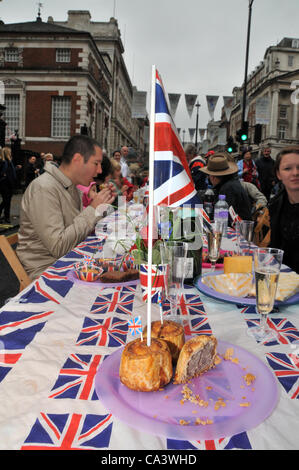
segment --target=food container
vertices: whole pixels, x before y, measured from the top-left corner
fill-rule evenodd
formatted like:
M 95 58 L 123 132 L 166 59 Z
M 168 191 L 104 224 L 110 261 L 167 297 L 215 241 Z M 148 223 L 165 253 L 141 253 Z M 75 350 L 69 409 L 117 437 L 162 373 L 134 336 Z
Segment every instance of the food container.
M 97 261 L 97 266 L 98 266 L 104 271 L 102 272 L 115 271 L 127 271 L 128 269 L 132 269 L 134 264 L 134 261 L 131 255 L 124 256 L 120 255 L 113 258 L 98 258 Z
M 100 267 L 94 262 L 88 262 L 84 261 L 86 262 L 81 262 L 76 264 L 74 269 L 75 273 L 79 280 L 85 281 L 88 282 L 93 282 L 99 279 L 100 275 L 103 273 L 103 269 Z

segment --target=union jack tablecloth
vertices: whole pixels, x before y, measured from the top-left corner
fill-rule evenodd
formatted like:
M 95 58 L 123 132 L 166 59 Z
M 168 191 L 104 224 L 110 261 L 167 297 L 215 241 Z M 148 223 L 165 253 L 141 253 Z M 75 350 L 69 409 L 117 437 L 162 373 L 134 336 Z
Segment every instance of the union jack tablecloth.
M 105 240 L 91 236 L 48 269 L 41 277 L 2 308 L 0 315 L 0 448 L 4 450 L 63 449 L 100 450 L 163 449 L 298 449 L 299 443 L 299 306 L 290 306 L 270 315 L 269 323 L 279 334 L 277 341 L 260 345 L 246 333 L 246 329 L 255 325 L 259 320 L 253 307 L 230 304 L 211 299 L 199 293 L 196 288 L 186 286 L 181 301 L 181 314 L 186 317 L 185 334 L 213 334 L 219 339 L 241 346 L 260 358 L 276 375 L 280 392 L 279 403 L 269 418 L 254 429 L 237 435 L 209 441 L 186 441 L 163 438 L 144 432 L 140 432 L 121 422 L 104 407 L 97 396 L 94 385 L 96 371 L 105 358 L 131 339 L 128 328 L 128 319 L 141 314 L 144 323 L 146 316 L 146 306 L 142 300 L 140 286 L 101 288 L 95 284 L 75 284 L 68 279 L 67 272 L 77 261 L 90 254 Z M 153 309 L 153 319 L 159 319 L 159 308 L 157 304 Z M 227 243 L 234 241 L 233 233 L 229 231 Z

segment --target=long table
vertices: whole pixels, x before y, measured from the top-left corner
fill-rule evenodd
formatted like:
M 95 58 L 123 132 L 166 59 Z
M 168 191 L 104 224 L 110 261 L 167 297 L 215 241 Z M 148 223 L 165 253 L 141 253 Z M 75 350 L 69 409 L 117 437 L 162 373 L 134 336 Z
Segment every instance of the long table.
M 272 414 L 256 427 L 232 436 L 206 440 L 174 439 L 135 429 L 134 424 L 121 421 L 101 403 L 95 389 L 95 379 L 97 371 L 105 359 L 132 339 L 128 330 L 128 320 L 137 315 L 146 321 L 146 305 L 142 300 L 140 285 L 108 287 L 100 287 L 95 283 L 78 283 L 70 281 L 68 274 L 74 263 L 91 254 L 98 245 L 106 241 L 95 236 L 90 236 L 43 273 L 39 278 L 4 306 L 0 312 L 0 449 L 24 450 L 47 449 L 115 450 L 236 449 L 254 450 L 299 449 L 299 305 L 285 306 L 269 316 L 270 325 L 279 333 L 277 341 L 260 345 L 247 334 L 247 329 L 259 320 L 254 307 L 228 303 L 205 296 L 192 286 L 185 286 L 181 302 L 181 312 L 187 334 L 212 334 L 221 340 L 246 349 L 268 367 L 278 385 L 279 400 Z M 152 305 L 152 319 L 159 319 L 159 309 L 157 305 Z M 234 242 L 234 233 L 229 230 L 228 241 Z

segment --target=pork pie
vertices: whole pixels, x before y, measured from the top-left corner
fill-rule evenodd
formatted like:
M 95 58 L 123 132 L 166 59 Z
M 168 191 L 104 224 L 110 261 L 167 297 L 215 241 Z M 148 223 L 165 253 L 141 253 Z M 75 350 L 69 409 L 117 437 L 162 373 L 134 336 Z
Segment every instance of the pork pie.
M 178 360 L 174 379 L 174 383 L 178 384 L 187 382 L 190 379 L 200 375 L 207 371 L 214 366 L 214 360 L 215 362 L 217 341 L 215 336 L 199 335 L 193 337 L 186 342 L 185 343 L 180 353 Z

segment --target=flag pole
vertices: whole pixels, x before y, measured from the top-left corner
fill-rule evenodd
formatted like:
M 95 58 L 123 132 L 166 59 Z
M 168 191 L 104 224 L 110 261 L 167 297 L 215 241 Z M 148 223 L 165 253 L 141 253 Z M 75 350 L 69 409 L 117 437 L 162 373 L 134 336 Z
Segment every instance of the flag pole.
M 151 308 L 152 274 L 152 252 L 153 230 L 153 225 L 154 187 L 154 146 L 155 124 L 155 112 L 156 90 L 156 68 L 153 64 L 152 69 L 151 96 L 150 117 L 150 128 L 149 151 L 149 191 L 148 214 L 148 275 L 147 282 L 148 280 L 147 289 L 147 345 L 150 346 L 151 342 Z

